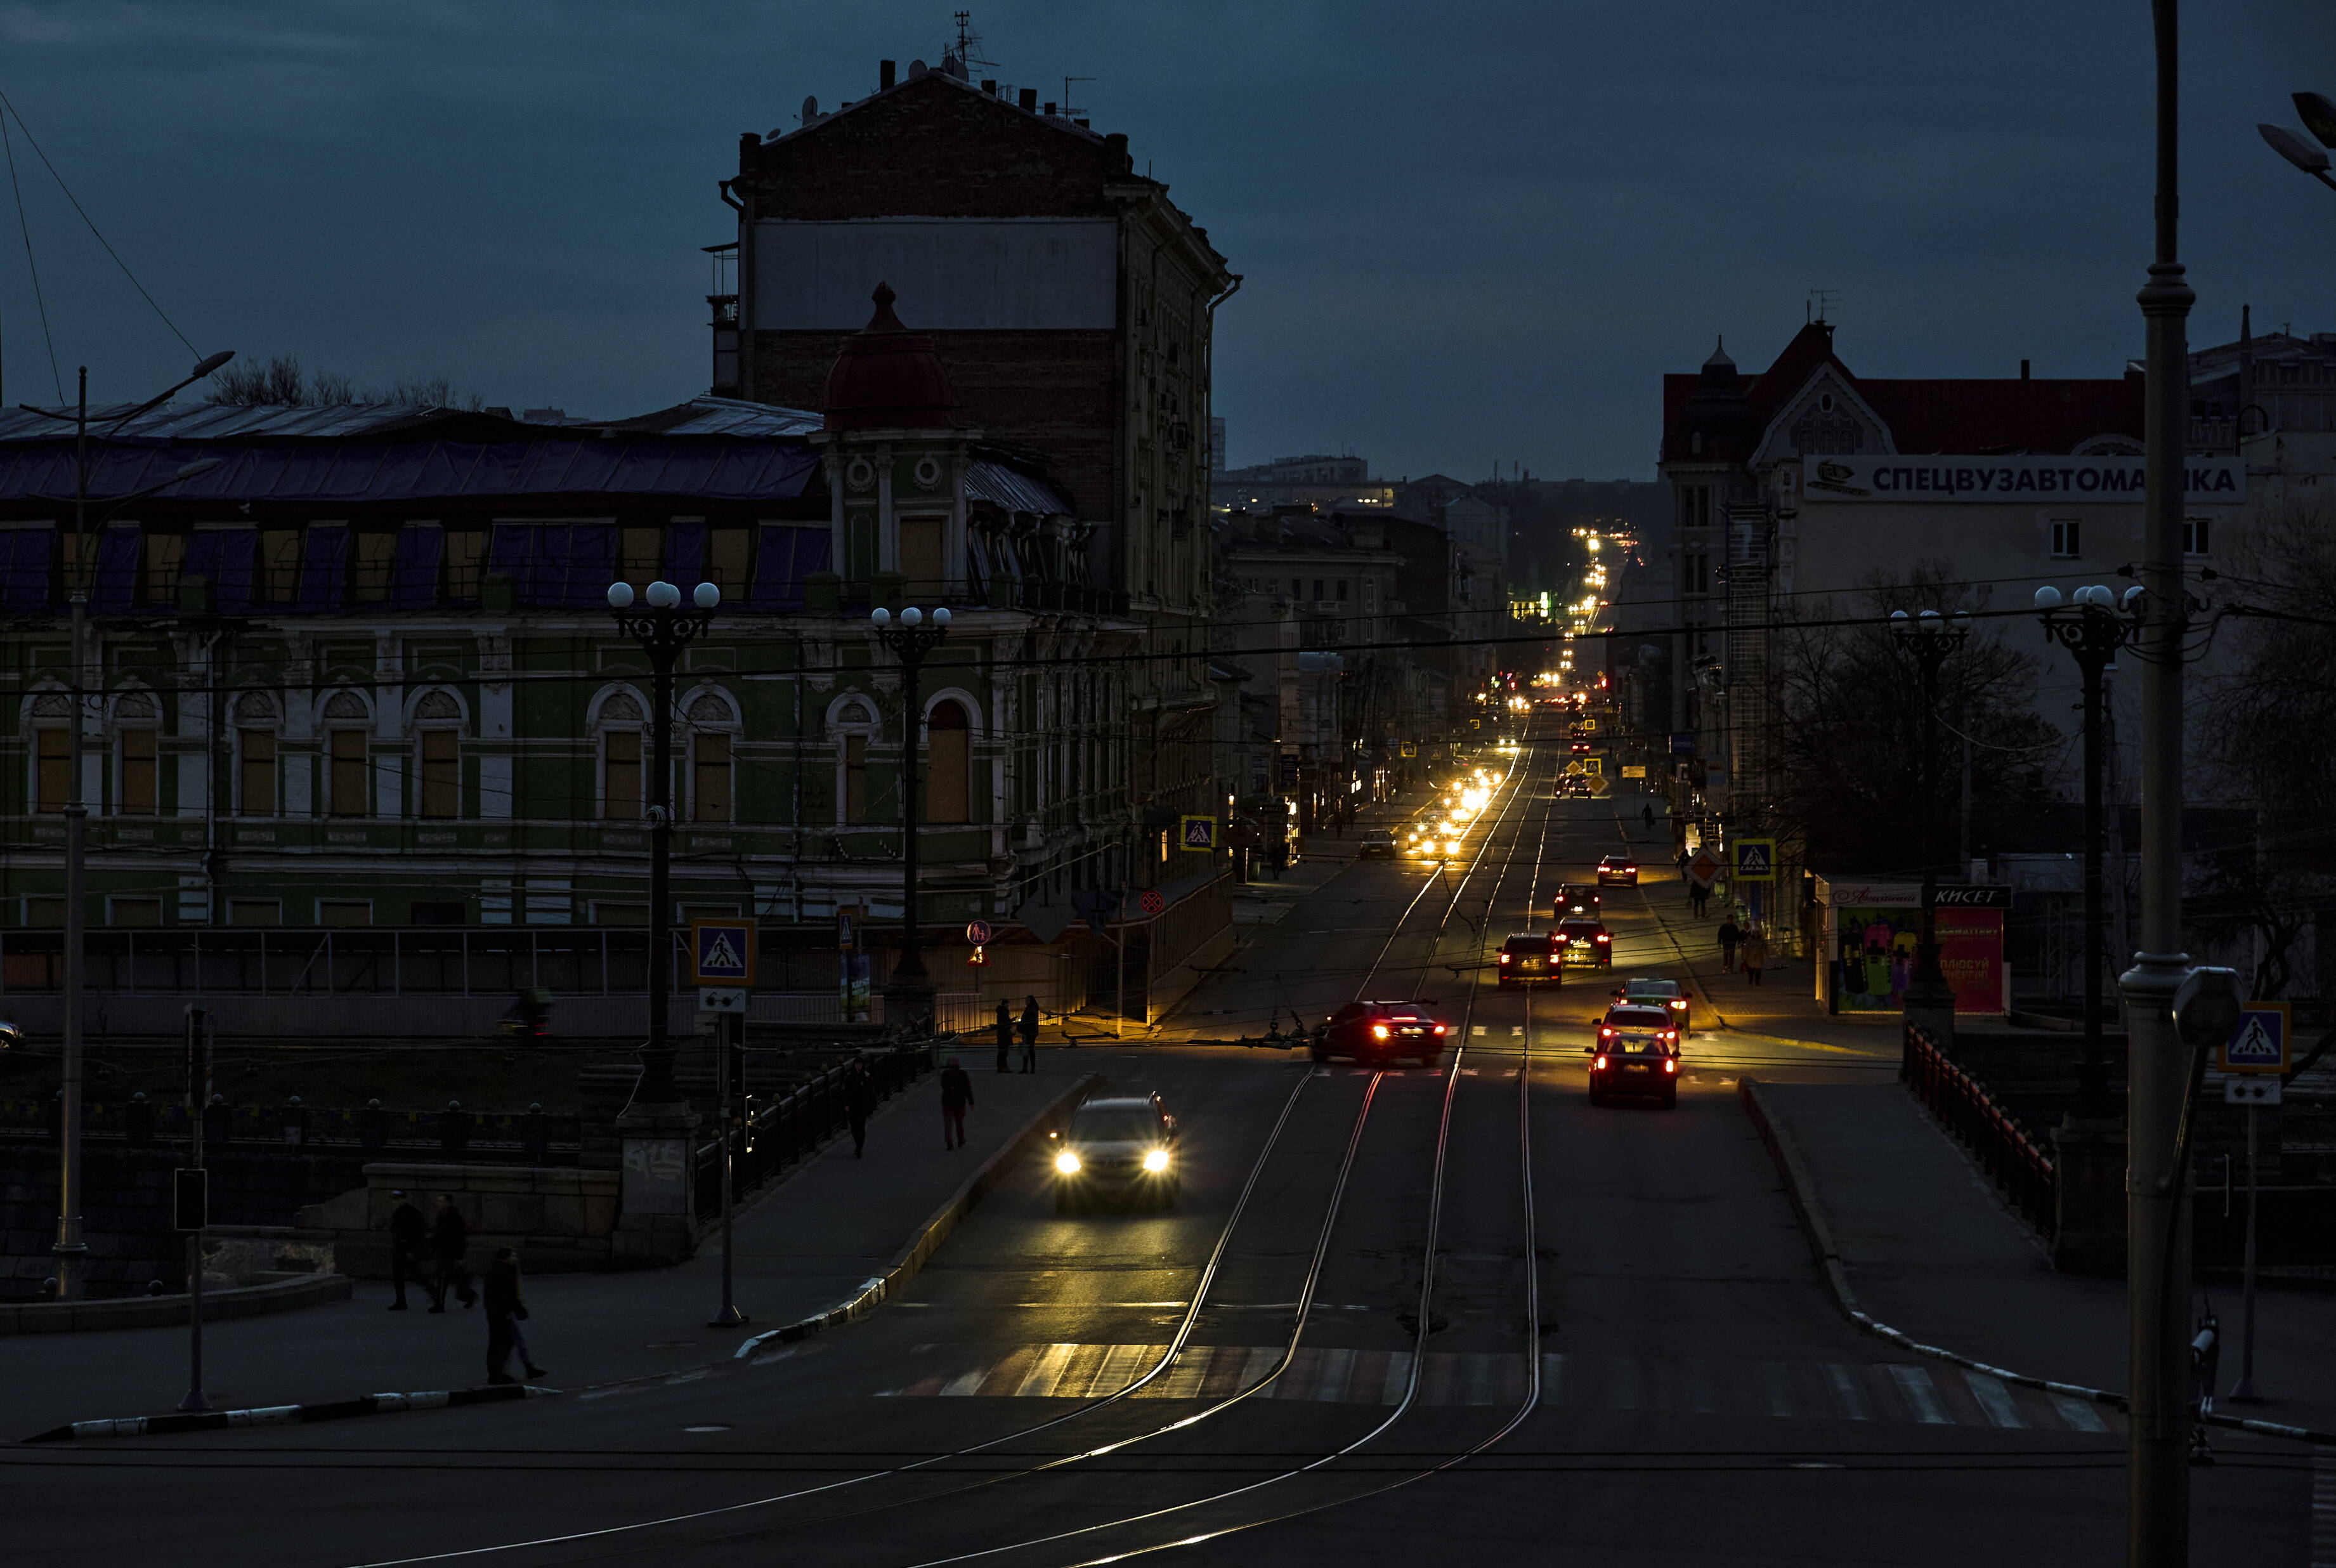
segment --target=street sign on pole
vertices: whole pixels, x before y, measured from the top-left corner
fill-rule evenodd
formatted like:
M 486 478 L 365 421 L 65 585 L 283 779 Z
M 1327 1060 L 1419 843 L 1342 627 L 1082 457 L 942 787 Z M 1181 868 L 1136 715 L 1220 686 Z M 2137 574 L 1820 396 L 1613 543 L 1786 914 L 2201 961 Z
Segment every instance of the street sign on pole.
M 2292 1003 L 2256 1001 L 2244 1004 L 2236 1028 L 2222 1046 L 2216 1065 L 2223 1072 L 2232 1074 L 2284 1074 L 2289 1067 L 2292 1045 Z
M 1708 849 L 1700 849 L 1686 866 L 1686 874 L 1698 886 L 1709 888 L 1721 867 L 1721 862 Z
M 1156 916 L 1165 909 L 1165 898 L 1155 889 L 1145 889 L 1138 899 L 1139 906 L 1146 916 Z
M 1212 815 L 1185 814 L 1180 817 L 1179 842 L 1183 850 L 1195 852 L 1212 852 L 1216 847 L 1217 817 Z
M 977 947 L 985 946 L 994 939 L 994 930 L 988 921 L 977 920 L 968 923 L 965 930 L 965 938 L 968 944 Z
M 1732 844 L 1734 862 L 1733 877 L 1737 881 L 1766 883 L 1775 881 L 1775 840 L 1768 838 L 1738 838 Z
M 745 1014 L 748 1009 L 748 991 L 743 988 L 732 987 L 699 987 L 697 993 L 697 1011 L 702 1014 Z
M 858 910 L 852 906 L 842 906 L 836 910 L 836 931 L 838 951 L 848 952 L 855 950 Z
M 751 920 L 735 917 L 693 919 L 690 922 L 691 983 L 699 987 L 753 987 L 754 978 L 755 925 Z
M 2224 1085 L 2225 1103 L 2230 1105 L 2278 1105 L 2283 1102 L 2283 1086 L 2280 1080 L 2267 1076 L 2226 1078 Z

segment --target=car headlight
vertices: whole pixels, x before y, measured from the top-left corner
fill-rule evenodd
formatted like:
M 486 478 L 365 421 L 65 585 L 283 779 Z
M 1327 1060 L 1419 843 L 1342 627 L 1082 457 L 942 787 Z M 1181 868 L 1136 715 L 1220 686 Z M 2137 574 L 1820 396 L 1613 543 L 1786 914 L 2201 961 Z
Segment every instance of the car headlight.
M 1145 1171 L 1153 1173 L 1164 1172 L 1168 1167 L 1171 1159 L 1168 1151 L 1163 1148 L 1156 1148 L 1150 1151 L 1144 1156 L 1143 1167 Z
M 1056 1156 L 1055 1164 L 1057 1171 L 1066 1174 L 1076 1174 L 1082 1168 L 1081 1162 L 1076 1153 L 1066 1148 Z

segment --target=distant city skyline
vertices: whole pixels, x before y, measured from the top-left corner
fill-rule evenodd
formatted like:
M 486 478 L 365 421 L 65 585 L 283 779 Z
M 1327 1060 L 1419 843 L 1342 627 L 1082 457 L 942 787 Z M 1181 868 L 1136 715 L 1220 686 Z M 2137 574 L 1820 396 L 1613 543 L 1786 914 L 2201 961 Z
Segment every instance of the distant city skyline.
M 1723 333 L 1739 365 L 1767 364 L 1820 298 L 1860 375 L 2105 376 L 2138 355 L 2150 210 L 2147 15 L 2101 0 L 2042 10 L 1996 1 L 1872 25 L 1871 9 L 1825 0 L 1779 16 L 1674 3 L 1552 21 L 1546 8 L 1488 3 L 1434 20 L 1386 4 L 1285 5 L 1263 15 L 1105 4 L 1070 18 L 1026 0 L 976 9 L 992 74 L 1059 101 L 1066 74 L 1097 130 L 1119 131 L 1246 280 L 1217 315 L 1214 412 L 1227 419 L 1232 467 L 1327 450 L 1367 453 L 1377 473 L 1652 478 L 1662 374 L 1694 368 Z M 680 401 L 709 384 L 704 254 L 733 227 L 714 182 L 735 167 L 735 139 L 874 90 L 879 59 L 938 61 L 952 32 L 949 7 L 890 4 L 795 16 L 739 0 L 558 7 L 371 6 L 272 0 L 22 0 L 0 15 L 5 89 L 109 240 L 198 348 L 281 353 L 367 385 L 439 375 L 495 404 L 612 417 Z M 2253 125 L 2288 118 L 2292 89 L 2336 90 L 2336 40 L 2315 0 L 2241 0 L 2188 17 L 2183 253 L 2198 292 L 2193 342 L 2227 341 L 2246 303 L 2259 326 L 2336 326 L 2336 294 L 2321 262 L 2336 230 L 2336 202 L 2269 153 Z M 105 257 L 13 124 L 11 146 L 47 307 L 55 375 L 18 233 L 0 237 L 0 366 L 8 400 L 52 399 L 87 362 L 98 399 L 141 397 L 177 378 L 190 356 Z

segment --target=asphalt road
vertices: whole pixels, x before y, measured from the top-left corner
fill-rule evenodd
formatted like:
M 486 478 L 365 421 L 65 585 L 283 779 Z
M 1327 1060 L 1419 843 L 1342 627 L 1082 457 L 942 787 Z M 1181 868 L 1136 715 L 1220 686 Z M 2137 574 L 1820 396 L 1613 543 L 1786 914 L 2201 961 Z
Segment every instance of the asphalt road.
M 1215 1046 L 1095 1050 L 1115 1086 L 1159 1088 L 1186 1127 L 1182 1200 L 1173 1213 L 1056 1215 L 1044 1171 L 1033 1167 L 986 1201 L 895 1304 L 784 1359 L 673 1388 L 331 1426 L 6 1452 L 10 1547 L 30 1558 L 334 1566 L 423 1560 L 522 1568 L 576 1563 L 789 1565 L 1079 1564 L 1143 1553 L 1189 1563 L 2110 1563 L 2122 1560 L 2122 1436 L 2084 1412 L 1892 1355 L 1843 1324 L 1822 1295 L 1772 1167 L 1734 1100 L 1736 1075 L 1872 1073 L 1874 1063 L 1767 1041 L 1695 1040 L 1678 1108 L 1585 1103 L 1582 1047 L 1604 984 L 1505 994 L 1479 980 L 1502 935 L 1547 913 L 1547 889 L 1623 841 L 1612 806 L 1552 796 L 1548 752 L 1526 756 L 1453 866 L 1358 864 L 1251 945 L 1211 1006 L 1320 1011 L 1356 995 L 1430 995 L 1463 1032 L 1455 1072 L 1384 1072 Z M 2198 1563 L 2303 1563 L 2310 1476 L 2292 1451 L 2234 1440 L 2197 1481 Z M 1678 957 L 1647 904 L 1654 887 L 1610 898 L 1620 973 L 1659 972 Z M 1153 1368 L 1183 1333 L 1183 1354 L 1129 1397 L 1108 1397 Z

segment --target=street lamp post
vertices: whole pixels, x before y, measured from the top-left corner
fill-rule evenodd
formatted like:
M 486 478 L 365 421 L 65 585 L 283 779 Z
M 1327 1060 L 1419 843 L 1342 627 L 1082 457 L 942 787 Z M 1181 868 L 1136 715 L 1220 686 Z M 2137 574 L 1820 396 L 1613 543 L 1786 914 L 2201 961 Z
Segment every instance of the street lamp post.
M 129 421 L 159 406 L 194 381 L 205 378 L 234 357 L 230 350 L 200 360 L 187 377 L 156 396 L 99 422 L 103 427 L 93 433 L 89 407 L 87 366 L 79 367 L 77 404 L 71 414 L 22 404 L 24 411 L 74 427 L 74 493 L 62 499 L 72 505 L 73 550 L 66 580 L 70 628 L 70 706 L 64 852 L 64 912 L 61 1032 L 61 1171 L 57 1239 L 54 1244 L 57 1300 L 77 1299 L 87 1247 L 82 1234 L 83 994 L 85 972 L 86 799 L 84 790 L 84 735 L 92 685 L 89 670 L 87 606 L 95 558 L 89 536 L 92 505 L 103 507 L 93 520 L 101 524 L 122 506 L 154 495 L 178 482 L 219 465 L 215 458 L 183 464 L 170 479 L 124 495 L 95 498 L 89 493 L 91 442 L 106 440 Z
M 2084 799 L 2084 1044 L 2078 1071 L 2078 1092 L 2074 1115 L 2087 1119 L 2107 1118 L 2112 1114 L 2107 1088 L 2108 1070 L 2104 1037 L 2103 980 L 2106 966 L 2106 932 L 2103 867 L 2106 833 L 2103 779 L 2104 673 L 2127 642 L 2131 630 L 2128 620 L 2111 608 L 2115 601 L 2109 588 L 2095 585 L 2078 589 L 2067 603 L 2059 589 L 2048 586 L 2038 589 L 2034 598 L 2048 639 L 2069 649 L 2078 664 L 2082 684 Z
M 1937 882 L 1937 858 L 1934 848 L 1939 677 L 1944 659 L 1964 646 L 1970 635 L 1966 617 L 1959 613 L 1952 626 L 1937 611 L 1926 609 L 1912 618 L 1903 610 L 1892 612 L 1890 628 L 1893 638 L 1916 660 L 1922 694 L 1923 726 L 1920 762 L 1919 842 L 1922 863 L 1922 892 L 1915 972 L 1906 992 L 1908 1011 L 1943 1016 L 1952 1028 L 1953 995 L 1940 966 L 1934 908 Z
M 934 1010 L 934 987 L 922 959 L 918 906 L 919 875 L 918 752 L 921 725 L 920 677 L 922 662 L 947 638 L 951 611 L 936 608 L 929 617 L 916 606 L 904 609 L 896 619 L 889 609 L 879 606 L 870 616 L 879 639 L 898 659 L 901 671 L 903 721 L 901 790 L 902 815 L 902 924 L 899 953 L 886 990 L 888 1020 L 927 1021 Z
M 2316 147 L 2286 127 L 2259 123 L 2258 130 L 2264 141 L 2287 161 L 2332 189 L 2336 189 L 2336 178 L 2331 178 L 2331 158 L 2321 148 L 2336 148 L 2336 102 L 2321 93 L 2300 92 L 2291 96 L 2309 132 L 2321 144 Z
M 667 1038 L 672 969 L 670 872 L 672 833 L 672 728 L 673 672 L 681 650 L 704 633 L 721 598 L 717 585 L 701 581 L 691 595 L 691 608 L 683 609 L 681 589 L 660 579 L 649 584 L 638 606 L 631 585 L 620 582 L 608 587 L 606 599 L 620 629 L 647 654 L 653 672 L 650 911 L 647 978 L 647 1037 L 641 1051 L 642 1073 L 633 1098 L 636 1105 L 664 1105 L 680 1098 L 673 1076 L 676 1050 Z

